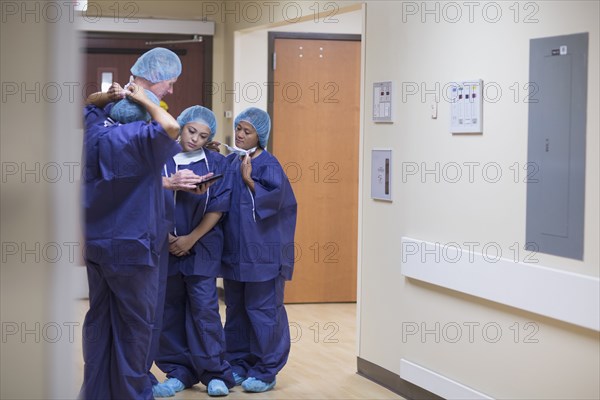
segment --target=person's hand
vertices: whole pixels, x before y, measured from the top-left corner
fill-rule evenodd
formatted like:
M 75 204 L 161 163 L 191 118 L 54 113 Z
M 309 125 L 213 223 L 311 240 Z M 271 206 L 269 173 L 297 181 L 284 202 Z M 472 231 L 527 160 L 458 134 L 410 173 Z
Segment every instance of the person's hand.
M 136 102 L 142 104 L 144 104 L 149 101 L 148 97 L 147 97 L 145 92 L 142 87 L 133 82 L 128 83 L 128 87 L 125 91 L 126 96 Z
M 174 174 L 167 178 L 168 184 L 162 186 L 168 189 L 176 191 L 177 190 L 190 191 L 195 192 L 197 185 L 206 177 L 196 175 L 194 172 L 188 169 L 183 169 L 178 171 Z
M 187 255 L 189 255 L 189 250 L 192 248 L 196 241 L 189 235 L 179 236 L 174 238 L 176 239 L 171 242 L 170 240 L 169 252 L 175 256 L 180 257 Z
M 216 180 L 206 183 L 202 183 L 202 181 L 196 186 L 194 191 L 191 191 L 197 195 L 201 195 L 207 192 L 208 188 L 213 185 L 216 181 Z M 205 175 L 201 176 L 202 180 L 206 180 L 214 175 L 212 172 Z
M 246 155 L 243 159 L 240 166 L 242 178 L 245 183 L 249 186 L 253 185 L 253 181 L 251 177 L 252 169 L 251 159 L 250 155 Z
M 222 144 L 220 142 L 216 141 L 209 141 L 204 147 L 208 149 L 213 151 L 220 152 L 220 148 L 218 147 Z
M 108 92 L 109 98 L 111 102 L 116 102 L 126 97 L 126 93 L 127 91 L 121 87 L 119 83 L 115 82 L 113 82 L 113 84 L 109 87 Z

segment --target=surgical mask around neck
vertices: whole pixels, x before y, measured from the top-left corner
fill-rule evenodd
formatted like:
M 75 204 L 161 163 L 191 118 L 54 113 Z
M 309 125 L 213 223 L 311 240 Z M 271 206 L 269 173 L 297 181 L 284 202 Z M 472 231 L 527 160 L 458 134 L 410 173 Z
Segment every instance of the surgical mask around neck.
M 235 146 L 230 146 L 226 144 L 223 145 L 229 150 L 229 151 L 238 155 L 238 156 L 245 157 L 246 155 L 250 155 L 254 153 L 256 151 L 258 147 L 256 146 L 251 149 L 247 150 L 239 148 L 234 145 Z
M 182 152 L 177 154 L 173 157 L 174 163 L 175 161 L 176 166 L 183 165 L 188 165 L 195 162 L 205 159 L 205 153 L 203 148 L 194 151 L 188 152 Z

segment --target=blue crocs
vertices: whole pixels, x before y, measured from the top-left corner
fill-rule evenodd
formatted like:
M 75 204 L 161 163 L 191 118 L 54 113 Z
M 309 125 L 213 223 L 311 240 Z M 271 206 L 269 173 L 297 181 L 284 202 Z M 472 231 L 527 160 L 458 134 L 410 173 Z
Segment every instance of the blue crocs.
M 223 381 L 218 379 L 213 379 L 209 382 L 208 387 L 208 392 L 209 396 L 213 397 L 220 396 L 225 396 L 229 394 L 229 391 L 227 387 Z
M 242 383 L 246 378 L 246 377 L 240 375 L 235 372 L 233 372 L 233 376 L 236 385 L 241 385 Z
M 252 377 L 250 377 L 242 382 L 242 386 L 245 391 L 257 393 L 264 392 L 271 390 L 275 386 L 276 382 L 275 379 L 272 383 L 267 383 Z
M 157 398 L 164 397 L 171 397 L 175 395 L 175 390 L 163 383 L 158 383 L 160 384 L 153 385 L 152 390 L 153 397 Z
M 185 389 L 185 386 L 179 379 L 175 378 L 170 378 L 161 384 L 170 388 L 176 393 L 181 391 Z

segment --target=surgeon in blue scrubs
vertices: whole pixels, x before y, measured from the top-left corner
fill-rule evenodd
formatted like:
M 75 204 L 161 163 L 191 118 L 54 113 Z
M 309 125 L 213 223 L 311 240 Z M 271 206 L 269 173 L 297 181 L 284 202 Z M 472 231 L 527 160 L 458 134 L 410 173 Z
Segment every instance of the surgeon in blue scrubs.
M 174 118 L 158 105 L 158 95 L 132 82 L 124 92 L 117 83 L 106 93 L 92 95 L 85 110 L 84 167 L 85 258 L 88 276 L 90 308 L 85 318 L 83 330 L 84 380 L 80 393 L 81 399 L 153 399 L 152 384 L 148 371 L 148 363 L 158 299 L 160 253 L 167 239 L 168 222 L 165 218 L 161 171 L 165 161 L 182 150 L 175 140 L 179 133 L 179 126 Z M 113 104 L 124 95 L 128 97 Z
M 170 250 L 169 272 L 162 330 L 159 351 L 155 363 L 167 375 L 167 380 L 159 385 L 169 387 L 177 392 L 201 382 L 205 385 L 210 396 L 225 396 L 235 384 L 230 365 L 224 360 L 225 340 L 219 310 L 216 280 L 220 270 L 223 242 L 223 232 L 219 222 L 224 214 L 229 210 L 231 186 L 225 157 L 217 152 L 207 150 L 203 147 L 214 137 L 217 127 L 216 119 L 212 111 L 202 106 L 192 106 L 183 111 L 177 120 L 181 127 L 180 141 L 183 151 L 166 162 L 164 176 L 171 176 L 183 170 L 190 170 L 201 177 L 210 174 L 223 175 L 220 179 L 214 181 L 204 195 L 178 191 L 167 191 L 167 207 L 174 210 L 175 225 L 170 237 Z
M 286 363 L 291 345 L 287 314 L 283 304 L 285 281 L 292 278 L 294 263 L 294 238 L 296 222 L 297 204 L 291 185 L 278 160 L 266 150 L 271 126 L 270 116 L 259 108 L 247 108 L 235 118 L 235 146 L 229 149 L 234 152 L 227 156 L 232 183 L 231 206 L 223 221 L 224 235 L 224 245 L 222 261 L 222 274 L 224 281 L 226 312 L 225 334 L 226 338 L 226 359 L 233 368 L 235 381 L 247 392 L 264 392 L 272 389 L 276 383 L 276 376 Z

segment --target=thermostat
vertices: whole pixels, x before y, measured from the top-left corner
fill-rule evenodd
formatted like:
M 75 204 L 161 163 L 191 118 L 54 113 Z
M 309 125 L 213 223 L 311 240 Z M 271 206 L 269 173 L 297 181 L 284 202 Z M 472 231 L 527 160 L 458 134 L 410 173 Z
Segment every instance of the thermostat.
M 391 81 L 384 82 L 375 82 L 373 85 L 373 115 L 372 117 L 374 122 L 393 122 L 393 117 L 392 113 L 393 109 L 393 85 Z

